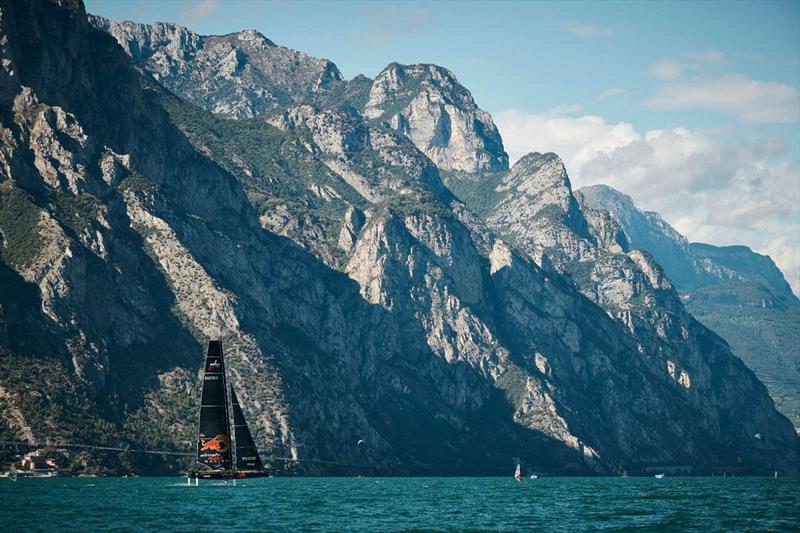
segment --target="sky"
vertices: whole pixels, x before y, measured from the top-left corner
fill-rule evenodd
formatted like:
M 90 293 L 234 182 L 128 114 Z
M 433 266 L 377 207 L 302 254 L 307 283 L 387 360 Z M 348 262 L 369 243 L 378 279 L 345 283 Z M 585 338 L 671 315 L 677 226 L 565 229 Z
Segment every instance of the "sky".
M 656 211 L 690 240 L 722 245 L 743 244 L 773 257 L 798 295 L 800 289 L 800 2 L 379 2 L 341 2 L 182 0 L 85 0 L 88 12 L 119 20 L 176 22 L 202 34 L 222 34 L 254 28 L 276 43 L 334 61 L 347 79 L 362 74 L 373 77 L 389 63 L 433 63 L 448 67 L 471 92 L 479 106 L 492 113 L 512 162 L 531 151 L 554 151 L 563 158 L 574 187 L 604 182 L 632 196 L 640 208 Z

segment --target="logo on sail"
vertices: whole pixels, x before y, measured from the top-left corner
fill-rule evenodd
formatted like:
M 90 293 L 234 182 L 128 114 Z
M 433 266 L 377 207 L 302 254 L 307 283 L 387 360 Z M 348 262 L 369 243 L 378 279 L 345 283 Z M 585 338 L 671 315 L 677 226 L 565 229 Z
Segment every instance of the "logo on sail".
M 208 364 L 207 371 L 219 371 L 221 366 L 221 364 L 219 360 L 214 360 L 209 363 Z
M 216 452 L 221 453 L 228 451 L 229 447 L 229 437 L 224 434 L 219 434 L 213 438 L 202 442 L 200 451 L 212 451 Z

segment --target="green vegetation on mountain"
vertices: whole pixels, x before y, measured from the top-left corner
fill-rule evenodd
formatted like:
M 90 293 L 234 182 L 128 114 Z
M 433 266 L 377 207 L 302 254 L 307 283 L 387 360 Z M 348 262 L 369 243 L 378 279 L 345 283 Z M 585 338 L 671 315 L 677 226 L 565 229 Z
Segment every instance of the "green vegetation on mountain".
M 792 420 L 796 427 L 800 427 L 800 336 L 800 304 L 789 299 L 775 298 L 774 293 L 762 285 L 745 282 L 733 282 L 703 288 L 684 294 L 684 301 L 690 312 L 704 324 L 723 337 L 730 345 L 734 353 L 744 360 L 752 368 L 767 387 L 779 410 Z
M 193 432 L 184 424 L 172 422 L 176 420 L 191 420 L 198 392 L 195 386 L 158 403 L 131 413 L 123 419 L 114 414 L 113 404 L 105 400 L 102 409 L 86 384 L 65 366 L 60 359 L 25 356 L 0 347 L 0 412 L 24 420 L 29 438 L 20 437 L 19 433 L 6 426 L 6 417 L 0 417 L 0 440 L 13 442 L 23 440 L 38 444 L 47 443 L 51 449 L 45 448 L 44 453 L 56 459 L 65 474 L 88 473 L 114 475 L 133 473 L 143 474 L 169 471 L 178 472 L 186 463 L 177 456 L 139 453 L 140 447 L 151 450 L 185 450 L 193 448 Z M 0 463 L 6 464 L 18 460 L 14 457 L 30 449 L 24 445 L 0 446 Z M 94 449 L 87 446 L 102 446 L 128 448 L 130 452 Z M 68 461 L 59 450 L 68 450 L 73 459 Z M 60 448 L 59 444 L 86 446 Z M 156 414 L 145 412 L 157 408 Z
M 6 184 L 0 184 L 0 235 L 2 235 L 2 245 L 0 252 L 4 261 L 18 269 L 25 268 L 35 259 L 43 245 L 43 241 L 39 233 L 40 209 L 31 201 L 29 196 L 18 188 L 10 187 Z
M 457 197 L 471 208 L 479 217 L 486 217 L 503 197 L 503 193 L 495 190 L 502 182 L 507 173 L 503 172 L 490 172 L 478 174 L 471 174 L 460 172 L 450 171 L 441 173 L 445 184 L 453 193 Z

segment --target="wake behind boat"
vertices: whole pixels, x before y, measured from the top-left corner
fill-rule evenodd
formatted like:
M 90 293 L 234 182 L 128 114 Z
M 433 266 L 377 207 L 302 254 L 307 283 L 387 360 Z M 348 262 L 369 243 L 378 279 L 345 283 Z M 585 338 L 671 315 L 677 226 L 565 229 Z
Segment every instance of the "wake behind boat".
M 196 462 L 202 467 L 187 474 L 187 478 L 204 479 L 240 479 L 269 476 L 270 472 L 264 467 L 232 385 L 228 389 L 221 341 L 209 341 L 203 374 Z M 229 413 L 233 412 L 233 433 L 231 429 Z

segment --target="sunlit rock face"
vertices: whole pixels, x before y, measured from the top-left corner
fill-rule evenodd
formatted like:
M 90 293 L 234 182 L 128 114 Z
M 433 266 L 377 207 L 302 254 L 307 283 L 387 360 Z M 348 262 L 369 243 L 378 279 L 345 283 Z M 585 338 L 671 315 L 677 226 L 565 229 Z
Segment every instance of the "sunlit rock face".
M 140 24 L 128 21 L 118 22 L 95 16 L 90 16 L 91 25 L 110 33 L 129 54 L 166 87 L 214 113 L 233 118 L 249 118 L 261 115 L 294 102 L 324 100 L 342 87 L 345 83 L 337 67 L 330 61 L 312 57 L 301 52 L 278 46 L 255 30 L 247 30 L 223 36 L 201 36 L 186 28 L 170 23 Z
M 450 70 L 434 65 L 402 65 L 394 63 L 385 68 L 374 80 L 363 113 L 365 117 L 387 123 L 393 128 L 403 133 L 441 169 L 470 172 L 504 170 L 508 168 L 508 157 L 503 148 L 502 139 L 489 114 L 478 108 L 469 91 L 460 84 Z

